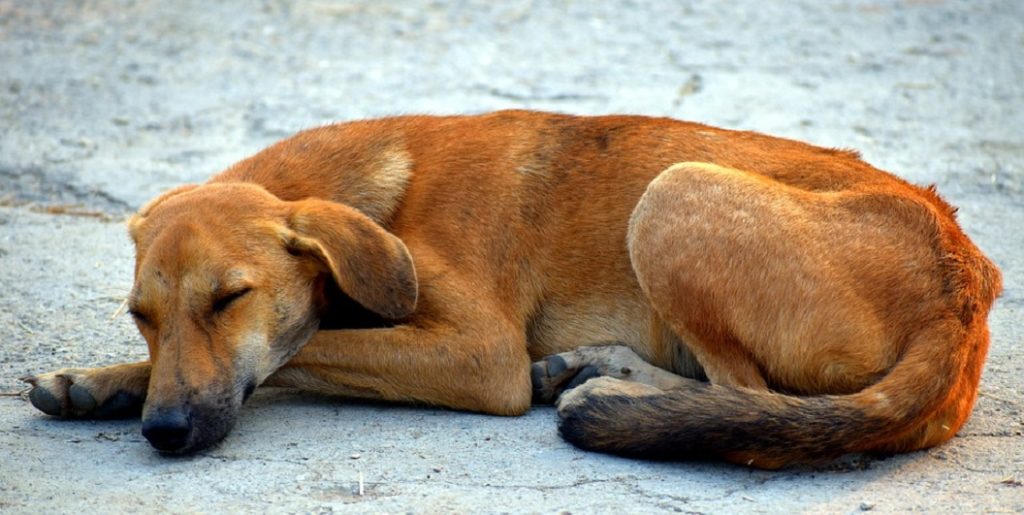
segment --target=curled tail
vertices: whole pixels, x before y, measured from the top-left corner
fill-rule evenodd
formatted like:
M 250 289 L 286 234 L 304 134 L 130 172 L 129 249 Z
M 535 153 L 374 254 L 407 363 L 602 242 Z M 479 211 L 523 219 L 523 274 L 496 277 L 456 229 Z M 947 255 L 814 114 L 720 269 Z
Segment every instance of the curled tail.
M 640 458 L 668 459 L 722 458 L 733 462 L 763 468 L 776 468 L 793 463 L 824 460 L 847 453 L 847 442 L 865 430 L 874 432 L 884 429 L 884 420 L 870 420 L 858 409 L 842 407 L 841 398 L 825 396 L 802 398 L 692 381 L 685 386 L 659 395 L 651 395 L 638 398 L 612 394 L 591 394 L 579 402 L 560 408 L 561 419 L 559 429 L 564 438 L 581 448 Z
M 919 331 L 896 366 L 880 381 L 862 391 L 847 395 L 798 396 L 691 381 L 679 388 L 655 394 L 634 395 L 612 388 L 586 388 L 560 402 L 560 431 L 565 439 L 582 448 L 630 456 L 661 459 L 723 458 L 732 462 L 762 468 L 777 468 L 796 463 L 820 462 L 853 452 L 884 451 L 905 451 L 931 446 L 952 437 L 966 420 L 973 405 L 981 363 L 984 359 L 988 336 L 983 317 L 977 331 L 965 331 L 959 320 L 946 320 Z

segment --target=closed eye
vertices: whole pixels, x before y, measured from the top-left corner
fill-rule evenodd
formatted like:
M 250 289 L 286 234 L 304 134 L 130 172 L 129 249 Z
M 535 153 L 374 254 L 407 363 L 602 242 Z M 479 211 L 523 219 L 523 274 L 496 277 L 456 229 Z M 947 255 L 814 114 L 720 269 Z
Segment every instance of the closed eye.
M 244 288 L 218 297 L 214 302 L 212 306 L 212 312 L 215 314 L 225 311 L 231 304 L 251 291 L 251 288 Z
M 130 315 L 139 323 L 146 325 L 151 325 L 151 322 L 148 316 L 142 312 L 134 308 L 130 308 L 129 311 Z

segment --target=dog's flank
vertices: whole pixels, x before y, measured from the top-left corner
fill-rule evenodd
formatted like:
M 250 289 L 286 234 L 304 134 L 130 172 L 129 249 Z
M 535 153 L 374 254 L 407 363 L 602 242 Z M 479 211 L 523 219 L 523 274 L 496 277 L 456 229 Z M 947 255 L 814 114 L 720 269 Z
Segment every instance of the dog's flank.
M 258 384 L 507 415 L 523 414 L 533 399 L 558 402 L 564 436 L 583 447 L 627 454 L 689 457 L 700 453 L 765 468 L 824 459 L 848 452 L 898 452 L 931 447 L 951 438 L 970 416 L 988 346 L 987 315 L 1001 287 L 999 272 L 956 225 L 955 211 L 930 188 L 920 188 L 866 164 L 856 153 L 672 120 L 630 116 L 581 117 L 516 110 L 473 116 L 410 116 L 344 123 L 301 132 L 244 160 L 202 185 L 181 186 L 148 203 L 128 222 L 137 257 L 131 309 L 150 350 L 149 362 L 90 370 L 69 369 L 31 378 L 33 404 L 50 415 L 88 417 L 145 404 L 144 425 L 154 447 L 184 453 L 213 444 L 227 433 L 240 406 Z

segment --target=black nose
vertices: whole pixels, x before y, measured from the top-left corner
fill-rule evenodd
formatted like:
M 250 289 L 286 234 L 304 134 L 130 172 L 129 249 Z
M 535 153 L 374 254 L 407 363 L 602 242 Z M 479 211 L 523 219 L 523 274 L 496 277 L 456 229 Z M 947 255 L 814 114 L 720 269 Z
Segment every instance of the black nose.
M 188 444 L 192 430 L 191 420 L 184 408 L 156 408 L 149 412 L 143 422 L 142 433 L 156 449 L 163 451 L 177 451 L 182 449 Z

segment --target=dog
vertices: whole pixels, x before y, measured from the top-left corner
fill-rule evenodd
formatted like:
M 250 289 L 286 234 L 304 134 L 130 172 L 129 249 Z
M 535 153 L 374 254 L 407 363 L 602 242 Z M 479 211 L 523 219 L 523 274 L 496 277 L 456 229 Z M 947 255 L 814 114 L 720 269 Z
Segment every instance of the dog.
M 127 305 L 150 351 L 146 362 L 91 369 L 66 369 L 27 378 L 31 403 L 46 414 L 73 419 L 142 415 L 142 433 L 156 449 L 170 454 L 197 451 L 226 436 L 242 403 L 262 384 L 336 395 L 424 404 L 497 415 L 520 415 L 535 402 L 556 402 L 561 435 L 580 448 L 639 457 L 720 459 L 761 469 L 824 461 L 855 452 L 897 453 L 936 446 L 955 435 L 971 412 L 989 342 L 987 315 L 1001 288 L 1001 274 L 957 226 L 954 209 L 929 188 L 920 188 L 866 164 L 855 151 L 821 148 L 790 140 L 667 119 L 632 116 L 585 117 L 524 111 L 506 111 L 472 116 L 407 116 L 343 123 L 303 131 L 230 167 L 204 184 L 183 186 L 160 195 L 128 220 L 136 251 L 135 280 Z

